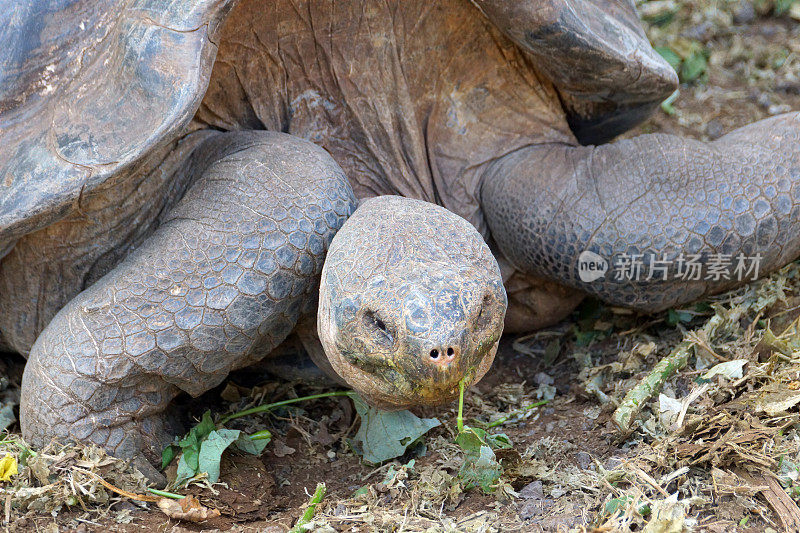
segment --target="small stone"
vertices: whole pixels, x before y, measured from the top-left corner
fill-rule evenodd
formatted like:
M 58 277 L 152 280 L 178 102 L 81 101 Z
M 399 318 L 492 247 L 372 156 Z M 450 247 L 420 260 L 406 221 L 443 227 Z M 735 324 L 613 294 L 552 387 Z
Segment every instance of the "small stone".
M 595 420 L 601 415 L 602 407 L 598 405 L 587 406 L 583 411 L 583 414 L 590 420 Z
M 756 15 L 755 10 L 752 3 L 746 0 L 740 2 L 737 8 L 735 8 L 733 15 L 733 22 L 738 25 L 747 24 L 753 21 Z
M 777 36 L 777 34 L 785 32 L 785 29 L 779 25 L 775 23 L 765 23 L 759 27 L 759 31 L 761 35 L 767 38 L 773 38 Z
M 714 140 L 720 137 L 724 134 L 724 126 L 718 121 L 713 119 L 705 126 L 706 133 L 711 140 Z
M 765 92 L 761 92 L 757 97 L 757 101 L 758 105 L 766 109 L 773 105 L 770 95 Z
M 541 479 L 528 484 L 519 491 L 519 496 L 524 499 L 536 499 L 541 500 L 545 498 Z
M 768 113 L 771 115 L 776 115 L 790 112 L 793 109 L 787 104 L 775 104 L 768 107 Z
M 123 511 L 128 510 L 132 512 L 141 510 L 137 505 L 136 505 L 130 501 L 126 500 L 122 500 L 116 503 L 113 507 L 114 510 L 119 511 Z
M 538 372 L 534 378 L 535 384 L 540 385 L 544 384 L 547 385 L 553 385 L 554 381 L 553 377 L 544 372 Z
M 592 457 L 589 453 L 582 451 L 576 452 L 575 458 L 578 465 L 582 470 L 587 470 L 593 463 Z
M 526 501 L 521 507 L 517 515 L 522 519 L 525 520 L 544 514 L 545 510 L 553 506 L 554 502 L 552 499 L 545 499 L 543 500 L 534 500 Z
M 536 391 L 536 398 L 540 400 L 545 400 L 549 401 L 555 398 L 557 391 L 556 387 L 547 384 L 541 383 Z
M 710 22 L 706 21 L 691 27 L 684 32 L 683 31 L 683 36 L 689 39 L 705 42 L 711 39 L 714 33 L 713 25 Z
M 527 520 L 536 516 L 540 515 L 543 511 L 541 503 L 537 502 L 527 502 L 523 504 L 518 514 L 522 520 Z
M 284 457 L 293 454 L 296 450 L 289 446 L 279 439 L 273 439 L 273 452 L 277 458 Z

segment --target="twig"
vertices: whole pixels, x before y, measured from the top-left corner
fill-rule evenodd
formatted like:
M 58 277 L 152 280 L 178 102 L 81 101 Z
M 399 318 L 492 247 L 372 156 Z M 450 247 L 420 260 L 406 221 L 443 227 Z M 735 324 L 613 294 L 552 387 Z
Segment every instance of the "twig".
M 633 421 L 639 413 L 646 402 L 661 390 L 666 381 L 686 365 L 691 354 L 692 343 L 688 341 L 683 341 L 667 356 L 658 362 L 649 374 L 627 393 L 625 397 L 613 414 L 613 420 L 619 429 L 625 433 L 629 432 Z
M 153 496 L 132 493 L 119 488 L 107 482 L 103 478 L 91 471 L 79 468 L 76 468 L 76 471 L 86 474 L 92 477 L 106 488 L 118 494 L 130 499 L 146 502 L 156 502 L 157 498 Z M 155 493 L 161 493 L 161 491 L 157 491 L 154 489 L 146 489 L 149 491 Z
M 528 411 L 542 406 L 548 403 L 548 400 L 543 400 L 524 407 L 517 409 L 487 425 L 485 429 L 489 429 L 503 424 L 512 418 L 520 415 Z
M 613 421 L 622 432 L 626 434 L 630 431 L 633 420 L 637 417 L 644 405 L 655 395 L 661 391 L 666 381 L 688 364 L 695 342 L 689 339 L 697 335 L 687 335 L 685 339 L 667 356 L 660 360 L 648 375 L 629 391 L 613 414 Z M 735 307 L 725 314 L 718 313 L 709 319 L 700 331 L 706 339 L 712 339 L 717 330 L 727 322 L 732 323 L 738 321 L 745 311 L 744 307 Z
M 796 531 L 800 530 L 800 509 L 794 501 L 786 492 L 780 484 L 772 475 L 758 474 L 753 474 L 740 469 L 736 473 L 751 485 L 755 489 L 759 490 L 770 506 L 778 516 L 786 531 Z
M 219 424 L 223 425 L 231 420 L 254 414 L 265 412 L 277 407 L 288 405 L 299 402 L 323 398 L 343 396 L 349 396 L 353 391 L 336 391 L 285 400 L 268 404 L 264 404 L 228 415 L 219 420 Z
M 316 510 L 316 506 L 321 502 L 325 495 L 326 491 L 326 487 L 325 483 L 318 483 L 315 491 L 309 502 L 308 507 L 292 529 L 291 529 L 289 533 L 304 533 L 305 529 L 303 526 L 310 522 L 313 518 Z
M 464 379 L 459 381 L 459 400 L 457 418 L 457 429 L 459 434 L 464 431 L 463 414 L 464 393 L 465 385 Z
M 693 390 L 682 402 L 681 410 L 674 426 L 674 430 L 677 431 L 682 427 L 690 405 L 710 388 L 710 384 L 707 383 L 702 386 Z
M 652 477 L 638 467 L 633 467 L 633 472 L 637 475 L 653 488 L 657 490 L 662 496 L 667 497 L 671 496 L 652 478 Z
M 182 499 L 186 497 L 186 496 L 156 489 L 148 488 L 147 491 L 153 494 L 159 496 L 172 499 Z

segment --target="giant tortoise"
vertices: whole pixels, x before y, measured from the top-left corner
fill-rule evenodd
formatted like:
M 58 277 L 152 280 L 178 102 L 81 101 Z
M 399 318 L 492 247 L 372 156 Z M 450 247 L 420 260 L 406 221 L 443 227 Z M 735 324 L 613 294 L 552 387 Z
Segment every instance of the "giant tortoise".
M 55 439 L 96 443 L 118 456 L 154 459 L 176 431 L 168 405 L 181 391 L 196 396 L 221 383 L 231 371 L 263 359 L 297 330 L 316 363 L 381 407 L 398 408 L 453 400 L 460 380 L 478 381 L 491 364 L 501 332 L 537 329 L 565 317 L 587 293 L 615 305 L 654 312 L 730 288 L 750 278 L 728 275 L 685 277 L 681 260 L 691 257 L 701 267 L 736 258 L 757 258 L 759 276 L 794 260 L 800 250 L 800 118 L 792 112 L 736 130 L 711 143 L 655 133 L 604 144 L 642 121 L 678 85 L 675 73 L 649 45 L 630 0 L 122 0 L 0 1 L 0 348 L 28 356 L 22 387 L 22 435 L 37 447 Z M 614 266 L 627 256 L 660 273 L 635 276 Z

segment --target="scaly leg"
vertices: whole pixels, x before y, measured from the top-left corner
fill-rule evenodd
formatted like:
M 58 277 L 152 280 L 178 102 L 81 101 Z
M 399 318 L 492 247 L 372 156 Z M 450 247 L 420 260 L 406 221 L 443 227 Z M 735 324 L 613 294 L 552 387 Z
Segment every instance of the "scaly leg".
M 266 355 L 290 334 L 301 314 L 312 310 L 326 250 L 335 233 L 355 208 L 355 199 L 342 170 L 323 149 L 295 137 L 273 132 L 240 132 L 215 135 L 200 146 L 187 161 L 196 177 L 193 185 L 155 233 L 119 265 L 63 308 L 38 338 L 31 351 L 22 384 L 21 424 L 24 438 L 35 446 L 43 446 L 51 440 L 93 442 L 121 458 L 141 455 L 156 463 L 163 445 L 172 439 L 174 429 L 166 422 L 165 411 L 170 401 L 183 390 L 195 397 L 220 383 L 230 371 L 247 365 Z

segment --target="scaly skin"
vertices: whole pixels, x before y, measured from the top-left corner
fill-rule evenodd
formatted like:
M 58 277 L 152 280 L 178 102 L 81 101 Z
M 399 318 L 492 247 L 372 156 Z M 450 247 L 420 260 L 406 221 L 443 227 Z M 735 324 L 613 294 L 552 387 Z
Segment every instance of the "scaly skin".
M 441 207 L 428 203 L 396 196 L 383 196 L 364 201 L 335 237 L 328 254 L 322 274 L 318 316 L 319 336 L 333 370 L 373 404 L 388 409 L 400 409 L 420 405 L 435 405 L 454 399 L 458 393 L 458 383 L 464 377 L 470 384 L 479 380 L 491 366 L 502 331 L 507 301 L 498 265 L 479 233 L 464 219 Z
M 220 383 L 231 370 L 247 365 L 266 355 L 289 335 L 301 314 L 312 309 L 325 252 L 332 237 L 356 206 L 354 196 L 340 168 L 321 148 L 291 136 L 268 132 L 218 133 L 199 147 L 189 162 L 199 177 L 156 232 L 112 271 L 74 299 L 56 315 L 33 347 L 24 373 L 21 421 L 23 433 L 32 446 L 43 446 L 53 438 L 94 443 L 121 457 L 133 457 L 143 452 L 153 464 L 176 431 L 167 424 L 163 411 L 180 390 L 197 395 Z
M 767 119 L 735 131 L 709 144 L 665 134 L 652 134 L 597 147 L 542 146 L 521 150 L 500 160 L 489 168 L 482 197 L 494 236 L 506 256 L 516 267 L 597 296 L 607 302 L 651 312 L 662 310 L 740 285 L 750 279 L 737 280 L 734 273 L 740 253 L 747 268 L 754 262 L 748 259 L 760 254 L 759 275 L 767 274 L 797 257 L 800 250 L 800 114 L 794 113 Z M 585 249 L 598 254 L 612 265 L 636 254 L 655 258 L 670 268 L 665 273 L 660 270 L 648 281 L 649 267 L 644 266 L 639 280 L 619 279 L 610 273 L 598 280 L 583 282 L 578 275 L 578 258 Z M 679 255 L 700 255 L 701 280 L 681 279 Z M 716 254 L 725 254 L 729 278 L 705 279 Z

